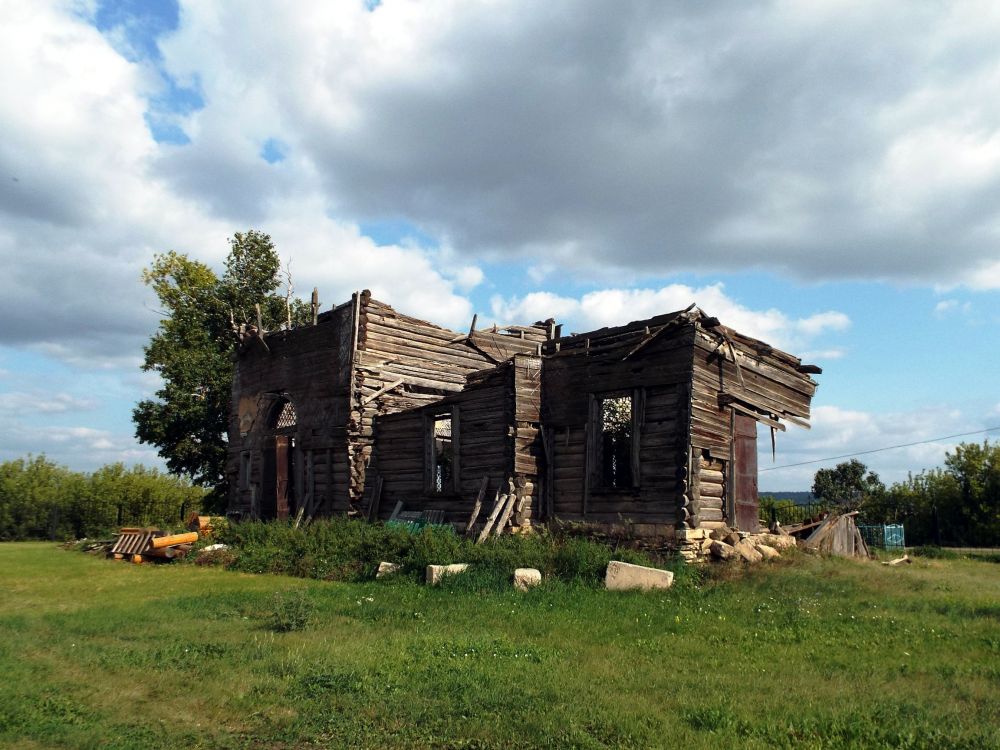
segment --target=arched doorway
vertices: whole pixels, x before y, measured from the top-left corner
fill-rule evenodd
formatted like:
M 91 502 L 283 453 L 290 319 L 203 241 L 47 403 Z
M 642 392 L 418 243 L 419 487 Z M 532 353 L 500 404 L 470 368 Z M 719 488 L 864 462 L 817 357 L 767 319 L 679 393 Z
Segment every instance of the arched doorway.
M 265 519 L 286 519 L 296 511 L 295 465 L 297 418 L 293 403 L 285 397 L 276 403 L 272 408 L 268 422 L 268 435 L 265 443 L 263 459 L 263 487 L 261 511 L 261 517 Z

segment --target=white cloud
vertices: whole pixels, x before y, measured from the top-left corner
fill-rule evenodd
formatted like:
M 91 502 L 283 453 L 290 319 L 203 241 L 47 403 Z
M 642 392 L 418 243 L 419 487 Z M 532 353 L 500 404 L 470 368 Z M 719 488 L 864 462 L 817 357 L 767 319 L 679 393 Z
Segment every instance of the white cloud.
M 403 217 L 468 254 L 521 254 L 539 270 L 547 263 L 570 264 L 582 274 L 612 268 L 654 273 L 765 267 L 813 278 L 897 278 L 996 289 L 995 247 L 1000 235 L 1000 109 L 993 94 L 1000 82 L 1000 16 L 993 6 L 968 0 L 904 14 L 893 4 L 727 6 L 658 4 L 592 6 L 584 14 L 570 1 L 472 3 L 440 0 L 386 2 L 369 13 L 362 3 L 300 3 L 294 14 L 278 3 L 256 3 L 253 8 L 220 0 L 185 6 L 180 29 L 162 44 L 168 69 L 181 80 L 199 80 L 208 106 L 186 119 L 193 144 L 175 149 L 161 170 L 176 188 L 234 216 L 266 200 L 269 189 L 292 190 L 304 173 L 339 215 Z M 263 140 L 278 133 L 292 154 L 278 171 L 255 158 Z
M 141 463 L 162 468 L 162 462 L 153 450 L 137 446 L 131 435 L 77 425 L 59 426 L 30 426 L 18 421 L 6 423 L 4 431 L 0 432 L 0 461 L 17 459 L 29 454 L 38 455 L 44 454 L 56 461 L 73 469 L 90 471 L 101 465 L 118 462 L 129 464 Z
M 850 320 L 843 312 L 827 311 L 795 320 L 777 309 L 753 310 L 737 302 L 726 294 L 721 282 L 698 288 L 680 284 L 673 284 L 657 289 L 607 289 L 590 292 L 579 298 L 565 297 L 546 292 L 534 292 L 521 297 L 505 298 L 497 296 L 492 299 L 492 313 L 502 324 L 516 320 L 539 320 L 552 316 L 576 330 L 584 331 L 646 318 L 684 308 L 693 303 L 708 314 L 718 317 L 725 325 L 777 347 L 792 350 L 830 331 L 841 331 L 850 326 Z
M 972 306 L 970 302 L 961 302 L 955 299 L 945 299 L 936 303 L 934 307 L 934 313 L 937 318 L 944 318 L 958 314 L 967 314 L 971 312 Z
M 816 471 L 850 459 L 849 455 L 895 446 L 907 446 L 856 456 L 859 460 L 878 473 L 886 484 L 904 480 L 909 472 L 915 473 L 942 465 L 947 452 L 960 442 L 982 440 L 983 434 L 939 440 L 943 436 L 975 431 L 992 425 L 985 424 L 981 415 L 947 407 L 931 407 L 904 412 L 882 414 L 828 405 L 814 407 L 809 431 L 792 427 L 777 436 L 777 458 L 772 462 L 766 430 L 761 430 L 759 465 L 761 491 L 804 490 L 810 488 Z M 820 462 L 774 470 L 769 467 L 815 461 L 825 459 Z
M 34 413 L 49 414 L 91 410 L 97 406 L 93 400 L 79 398 L 66 393 L 58 393 L 52 394 L 41 391 L 32 392 L 12 392 L 0 393 L 0 414 L 5 414 L 9 416 L 21 416 Z
M 176 249 L 219 267 L 228 247 L 227 236 L 253 225 L 271 231 L 283 256 L 295 258 L 296 282 L 306 297 L 314 279 L 328 303 L 343 301 L 352 290 L 366 287 L 403 308 L 438 311 L 445 323 L 467 319 L 471 305 L 459 294 L 481 281 L 481 271 L 466 262 L 452 281 L 436 269 L 432 253 L 414 245 L 383 247 L 360 235 L 356 223 L 333 219 L 312 161 L 295 157 L 293 139 L 289 158 L 272 166 L 258 156 L 263 141 L 279 131 L 273 97 L 253 87 L 241 89 L 235 68 L 230 89 L 209 75 L 209 91 L 217 84 L 244 107 L 239 117 L 219 120 L 218 100 L 186 122 L 193 139 L 189 147 L 155 143 L 144 118 L 157 83 L 146 65 L 130 61 L 80 15 L 62 5 L 41 3 L 5 4 L 0 11 L 0 61 L 9 84 L 0 103 L 0 257 L 6 269 L 0 280 L 0 343 L 29 348 L 77 366 L 108 369 L 136 367 L 141 345 L 158 322 L 150 296 L 140 283 L 140 273 L 157 252 Z M 283 40 L 293 48 L 298 39 Z

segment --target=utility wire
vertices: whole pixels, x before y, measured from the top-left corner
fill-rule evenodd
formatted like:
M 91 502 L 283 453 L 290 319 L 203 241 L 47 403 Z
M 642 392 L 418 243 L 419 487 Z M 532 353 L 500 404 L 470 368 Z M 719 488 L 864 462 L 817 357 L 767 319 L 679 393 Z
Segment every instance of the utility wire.
M 806 461 L 774 467 L 762 468 L 758 471 L 763 472 L 795 467 L 869 454 L 907 447 L 921 445 L 948 439 L 979 434 L 1000 430 L 1000 425 L 975 431 L 956 434 L 918 441 L 851 453 L 842 455 Z

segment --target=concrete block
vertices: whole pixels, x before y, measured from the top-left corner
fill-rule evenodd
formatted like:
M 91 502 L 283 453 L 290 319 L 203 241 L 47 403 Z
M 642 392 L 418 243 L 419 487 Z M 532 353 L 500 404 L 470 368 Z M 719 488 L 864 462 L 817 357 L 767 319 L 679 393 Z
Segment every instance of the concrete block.
M 468 570 L 469 564 L 462 564 L 440 565 L 428 565 L 426 569 L 426 583 L 429 585 L 438 585 L 445 575 L 456 575 Z
M 400 564 L 383 561 L 384 562 L 380 562 L 376 574 L 376 579 L 380 579 L 394 574 L 398 572 L 400 568 Z
M 676 535 L 677 539 L 681 541 L 692 541 L 705 539 L 708 535 L 708 532 L 704 529 L 699 528 L 697 529 L 691 529 L 677 530 Z
M 519 568 L 514 571 L 514 576 L 513 581 L 515 588 L 522 591 L 526 591 L 530 588 L 541 584 L 542 580 L 542 576 L 539 570 L 531 568 Z
M 674 576 L 672 572 L 627 563 L 619 561 L 611 561 L 607 567 L 605 585 L 608 590 L 632 590 L 637 589 L 644 590 L 669 588 L 672 584 Z

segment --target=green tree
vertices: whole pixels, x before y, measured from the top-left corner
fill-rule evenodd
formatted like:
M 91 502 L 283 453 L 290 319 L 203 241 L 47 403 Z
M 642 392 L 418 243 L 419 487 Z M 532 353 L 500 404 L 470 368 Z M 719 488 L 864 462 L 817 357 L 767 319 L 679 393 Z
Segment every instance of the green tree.
M 189 477 L 197 484 L 212 489 L 208 505 L 220 510 L 225 504 L 225 465 L 227 449 L 227 429 L 233 373 L 234 351 L 239 342 L 233 328 L 257 323 L 256 305 L 260 306 L 264 330 L 279 329 L 308 319 L 308 305 L 277 293 L 282 281 L 280 258 L 269 235 L 254 230 L 234 235 L 221 279 L 206 265 L 173 251 L 155 256 L 152 266 L 144 271 L 143 281 L 153 289 L 164 311 L 158 329 L 145 348 L 143 370 L 159 373 L 162 383 L 154 398 L 139 402 L 132 413 L 139 441 L 156 446 L 171 472 Z
M 847 510 L 852 510 L 883 495 L 886 489 L 876 473 L 869 471 L 866 465 L 855 459 L 846 462 L 842 462 L 832 469 L 822 469 L 816 472 L 812 489 L 813 495 L 821 500 L 838 505 Z

